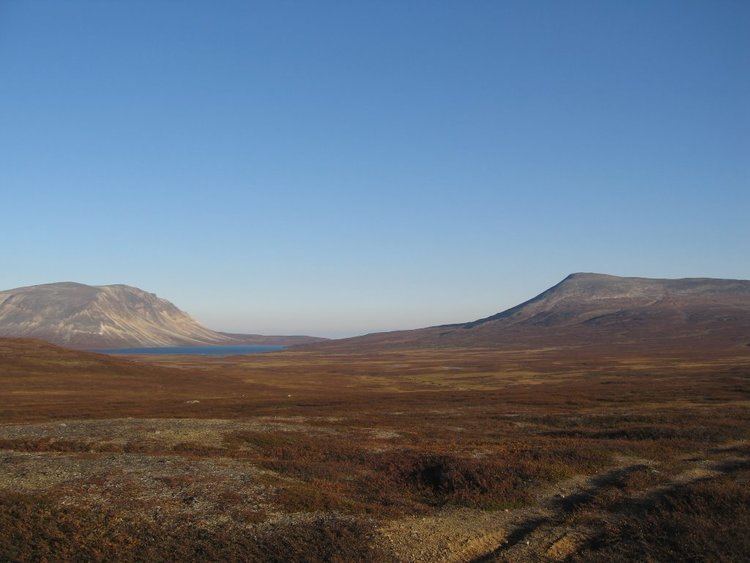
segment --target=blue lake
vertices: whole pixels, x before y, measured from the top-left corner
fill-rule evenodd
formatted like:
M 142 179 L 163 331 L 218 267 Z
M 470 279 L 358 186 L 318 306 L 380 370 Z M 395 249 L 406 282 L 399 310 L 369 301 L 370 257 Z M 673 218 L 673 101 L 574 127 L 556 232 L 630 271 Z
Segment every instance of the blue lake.
M 199 355 L 222 356 L 252 354 L 279 351 L 287 348 L 283 346 L 257 345 L 235 345 L 233 346 L 187 346 L 146 348 L 129 348 L 115 349 L 93 350 L 96 352 L 108 354 L 127 354 L 150 355 Z

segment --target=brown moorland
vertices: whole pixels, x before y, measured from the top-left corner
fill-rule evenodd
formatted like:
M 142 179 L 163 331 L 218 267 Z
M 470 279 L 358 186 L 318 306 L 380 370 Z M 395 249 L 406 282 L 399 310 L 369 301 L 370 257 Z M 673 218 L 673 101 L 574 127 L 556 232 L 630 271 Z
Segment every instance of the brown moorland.
M 39 341 L 1 339 L 0 356 L 0 561 L 60 560 L 430 560 L 747 560 L 750 519 L 747 479 L 750 474 L 750 349 L 743 346 L 641 349 L 635 347 L 508 349 L 484 348 L 399 349 L 365 352 L 297 351 L 227 358 L 185 357 L 120 358 L 62 349 Z

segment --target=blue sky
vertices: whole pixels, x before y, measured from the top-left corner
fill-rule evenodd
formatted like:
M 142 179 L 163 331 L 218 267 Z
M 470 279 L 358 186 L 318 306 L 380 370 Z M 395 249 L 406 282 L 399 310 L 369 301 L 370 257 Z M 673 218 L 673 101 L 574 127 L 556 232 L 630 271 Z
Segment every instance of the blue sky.
M 306 333 L 337 336 L 474 319 L 518 303 L 576 271 L 663 277 L 701 276 L 750 278 L 750 3 L 744 1 L 450 2 L 197 2 L 0 1 L 0 288 L 67 280 L 96 284 L 127 283 L 158 293 L 215 329 L 270 333 Z

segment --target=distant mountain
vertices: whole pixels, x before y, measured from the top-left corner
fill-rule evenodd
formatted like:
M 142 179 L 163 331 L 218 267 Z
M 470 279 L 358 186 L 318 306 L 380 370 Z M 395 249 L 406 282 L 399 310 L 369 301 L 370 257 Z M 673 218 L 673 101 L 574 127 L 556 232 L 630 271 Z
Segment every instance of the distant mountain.
M 217 332 L 204 327 L 170 302 L 137 288 L 125 285 L 90 286 L 78 283 L 66 282 L 24 287 L 0 292 L 0 337 L 15 337 L 36 338 L 64 346 L 79 348 L 112 348 L 193 345 L 277 344 L 282 345 L 297 344 L 322 340 L 310 337 L 269 337 L 257 335 L 234 335 Z
M 267 335 L 249 334 L 229 333 L 221 332 L 220 334 L 228 337 L 232 340 L 232 344 L 283 346 L 293 346 L 328 341 L 327 338 L 307 336 L 303 335 Z
M 735 347 L 750 346 L 750 281 L 702 278 L 676 279 L 658 279 L 623 277 L 589 273 L 576 273 L 541 294 L 515 307 L 482 319 L 462 324 L 447 325 L 414 330 L 380 333 L 319 344 L 315 348 L 348 350 L 390 347 L 443 347 L 458 346 L 524 348 L 628 345 L 642 347 L 664 347 L 673 344 L 685 345 Z

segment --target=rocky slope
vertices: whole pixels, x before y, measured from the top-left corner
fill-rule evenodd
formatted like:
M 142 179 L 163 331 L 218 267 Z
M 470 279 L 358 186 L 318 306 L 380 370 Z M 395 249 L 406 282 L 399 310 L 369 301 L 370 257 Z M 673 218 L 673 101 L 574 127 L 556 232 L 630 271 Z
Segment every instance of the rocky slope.
M 137 288 L 124 285 L 90 286 L 77 283 L 66 282 L 24 287 L 0 292 L 0 337 L 16 337 L 37 338 L 61 345 L 78 348 L 154 347 L 183 345 L 290 344 L 289 337 L 265 337 L 257 335 L 228 335 L 205 328 L 170 302 Z M 296 337 L 291 343 L 313 342 L 320 339 Z
M 675 279 L 656 279 L 614 276 L 588 273 L 576 273 L 531 300 L 510 309 L 485 318 L 467 323 L 368 335 L 361 337 L 323 343 L 320 347 L 330 349 L 349 349 L 375 347 L 485 346 L 526 347 L 608 345 L 619 344 L 646 347 L 663 347 L 671 344 L 740 347 L 750 345 L 750 281 L 701 278 Z

